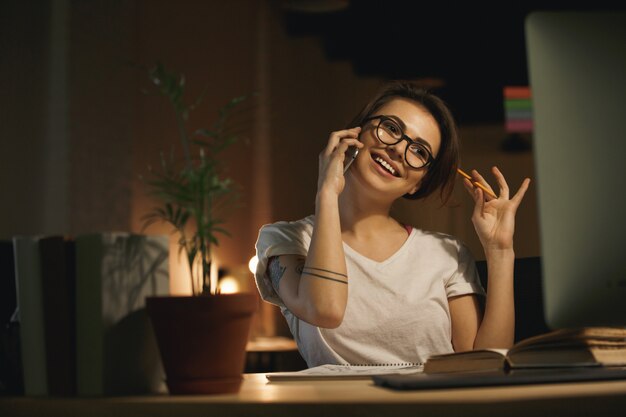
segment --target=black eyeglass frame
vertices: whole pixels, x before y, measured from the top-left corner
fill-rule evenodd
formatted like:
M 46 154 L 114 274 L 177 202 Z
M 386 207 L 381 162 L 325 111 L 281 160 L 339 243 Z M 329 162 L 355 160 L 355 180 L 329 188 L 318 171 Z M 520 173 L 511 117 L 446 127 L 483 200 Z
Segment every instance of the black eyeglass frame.
M 431 152 L 427 147 L 411 138 L 404 133 L 404 130 L 398 121 L 394 117 L 386 115 L 375 115 L 364 119 L 361 126 L 364 126 L 368 122 L 379 118 L 379 123 L 375 126 L 375 134 L 377 139 L 382 143 L 386 145 L 394 145 L 404 140 L 409 144 L 405 149 L 404 159 L 411 168 L 420 169 L 429 167 L 436 161 Z M 401 135 L 400 139 L 393 143 L 384 142 L 380 137 L 378 131 L 380 124 L 387 120 L 391 121 L 400 128 Z M 415 167 L 408 162 L 407 156 L 409 147 L 414 144 L 424 149 L 428 155 L 428 159 L 426 163 L 419 167 Z

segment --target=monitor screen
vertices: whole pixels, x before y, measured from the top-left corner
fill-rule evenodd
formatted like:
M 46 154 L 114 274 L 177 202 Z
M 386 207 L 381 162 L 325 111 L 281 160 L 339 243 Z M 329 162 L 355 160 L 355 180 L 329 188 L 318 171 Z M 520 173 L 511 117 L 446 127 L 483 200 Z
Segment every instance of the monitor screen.
M 535 178 L 538 196 L 545 319 L 550 328 L 609 325 L 626 326 L 626 17 L 626 13 L 536 12 L 528 16 L 525 23 L 529 78 L 533 97 Z

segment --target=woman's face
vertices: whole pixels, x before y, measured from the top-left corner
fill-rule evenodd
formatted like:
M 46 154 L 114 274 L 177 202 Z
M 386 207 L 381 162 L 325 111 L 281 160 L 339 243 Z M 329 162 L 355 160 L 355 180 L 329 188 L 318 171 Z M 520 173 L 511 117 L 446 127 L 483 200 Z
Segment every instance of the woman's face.
M 408 165 L 405 159 L 405 149 L 409 144 L 405 139 L 394 145 L 388 145 L 380 141 L 376 135 L 376 128 L 380 119 L 374 119 L 363 125 L 360 140 L 365 146 L 361 149 L 355 162 L 358 168 L 356 173 L 361 180 L 378 190 L 388 192 L 397 198 L 407 193 L 411 194 L 418 190 L 422 180 L 427 172 L 428 167 L 416 169 Z M 385 104 L 371 116 L 388 116 L 395 120 L 402 129 L 404 134 L 413 140 L 422 144 L 429 150 L 435 159 L 438 154 L 441 143 L 441 137 L 438 125 L 430 113 L 414 101 L 403 98 L 396 98 Z

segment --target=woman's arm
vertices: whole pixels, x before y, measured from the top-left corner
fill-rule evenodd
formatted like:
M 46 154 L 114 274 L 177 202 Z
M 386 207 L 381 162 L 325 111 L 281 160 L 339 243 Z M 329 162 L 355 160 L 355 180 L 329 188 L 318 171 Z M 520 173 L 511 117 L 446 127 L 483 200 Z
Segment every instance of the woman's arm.
M 309 250 L 306 258 L 292 255 L 285 255 L 273 260 L 268 271 L 274 285 L 286 306 L 299 318 L 316 326 L 330 328 L 338 327 L 342 322 L 347 302 L 348 288 L 348 278 L 341 232 L 338 198 L 345 185 L 343 170 L 343 164 L 345 153 L 349 146 L 363 147 L 358 138 L 360 127 L 331 133 L 326 149 L 319 156 L 319 172 L 315 222 Z
M 471 294 L 452 297 L 448 299 L 452 326 L 452 344 L 455 352 L 467 351 L 474 349 L 474 344 L 478 330 L 480 326 L 482 318 L 482 312 L 476 295 Z
M 529 178 L 525 179 L 515 195 L 509 199 L 509 189 L 503 174 L 495 167 L 492 171 L 498 182 L 501 192 L 497 199 L 486 198 L 482 189 L 473 186 L 469 180 L 465 180 L 464 184 L 475 200 L 475 204 L 472 221 L 485 253 L 488 269 L 489 290 L 486 298 L 484 315 L 481 320 L 476 301 L 468 302 L 473 296 L 464 296 L 450 302 L 454 343 L 455 351 L 459 345 L 460 350 L 487 348 L 507 348 L 513 345 L 515 320 L 514 309 L 513 272 L 515 256 L 513 246 L 514 225 L 516 212 L 530 183 Z M 478 172 L 472 171 L 473 179 L 492 189 Z

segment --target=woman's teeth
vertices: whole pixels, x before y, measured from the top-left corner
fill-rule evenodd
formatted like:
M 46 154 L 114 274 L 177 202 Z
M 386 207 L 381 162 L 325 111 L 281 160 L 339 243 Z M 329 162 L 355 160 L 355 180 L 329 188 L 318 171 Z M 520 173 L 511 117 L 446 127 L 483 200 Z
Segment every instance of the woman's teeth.
M 380 157 L 375 157 L 377 158 L 373 159 L 386 169 L 393 175 L 395 176 L 396 174 L 396 172 L 393 167 Z

